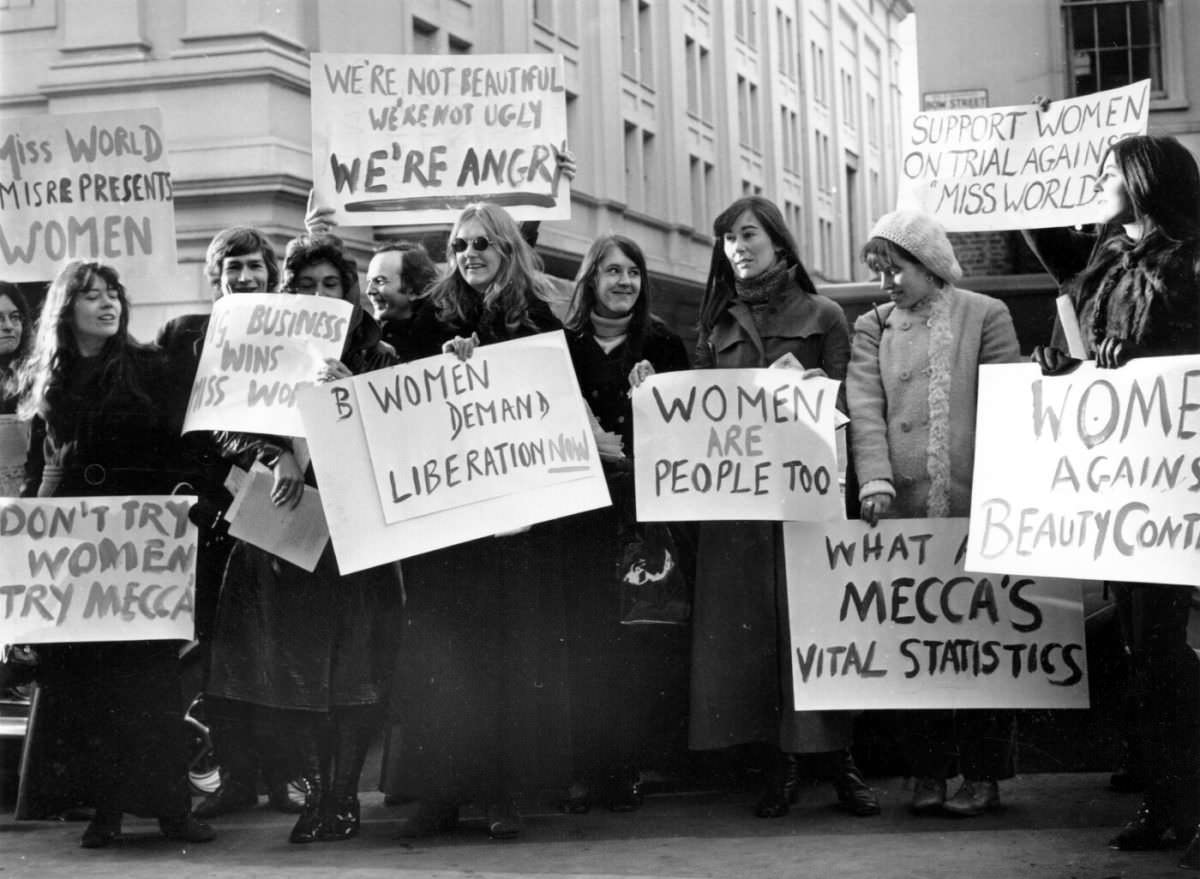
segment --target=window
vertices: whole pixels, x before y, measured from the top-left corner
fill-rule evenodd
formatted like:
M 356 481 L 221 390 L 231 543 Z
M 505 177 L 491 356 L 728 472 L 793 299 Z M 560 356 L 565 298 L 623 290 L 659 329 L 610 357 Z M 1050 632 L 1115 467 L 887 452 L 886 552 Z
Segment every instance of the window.
M 828 105 L 827 87 L 825 75 L 825 52 L 823 48 L 817 46 L 815 42 L 810 42 L 813 72 L 812 73 L 812 92 L 814 101 L 823 106 Z
M 1081 95 L 1121 86 L 1147 78 L 1151 79 L 1151 94 L 1156 97 L 1166 96 L 1163 57 L 1163 0 L 1062 0 L 1067 39 L 1069 87 L 1072 95 Z
M 438 35 L 438 27 L 414 16 L 412 20 L 413 40 L 413 54 L 439 54 Z
M 554 0 L 533 0 L 533 21 L 553 31 L 554 23 L 554 17 L 553 12 Z
M 624 151 L 625 189 L 626 203 L 632 208 L 641 208 L 643 203 L 641 196 L 643 176 L 641 165 L 641 139 L 637 126 L 626 121 L 625 126 Z
M 799 152 L 799 137 L 798 116 L 796 112 L 790 110 L 786 105 L 780 107 L 780 126 L 782 142 L 782 166 L 784 171 L 799 173 L 800 169 Z
M 643 84 L 649 86 L 653 84 L 653 62 L 651 22 L 651 8 L 647 0 L 621 0 L 620 17 L 622 56 L 622 72 L 629 77 L 640 80 Z
M 744 76 L 737 75 L 738 126 L 739 142 L 742 146 L 748 147 L 751 145 L 750 134 L 749 106 L 748 83 Z
M 713 99 L 710 51 L 702 45 L 699 49 L 699 69 L 701 96 L 701 118 L 711 123 L 713 116 Z
M 449 49 L 449 54 L 454 55 L 466 55 L 471 53 L 472 44 L 469 42 L 453 35 L 449 35 L 448 39 Z
M 878 115 L 879 106 L 878 101 L 875 95 L 868 93 L 866 97 L 867 110 L 868 142 L 871 146 L 876 147 L 879 145 L 879 137 L 880 121 Z
M 685 64 L 687 113 L 694 115 L 699 115 L 700 110 L 699 99 L 699 63 L 697 43 L 690 37 L 685 37 Z

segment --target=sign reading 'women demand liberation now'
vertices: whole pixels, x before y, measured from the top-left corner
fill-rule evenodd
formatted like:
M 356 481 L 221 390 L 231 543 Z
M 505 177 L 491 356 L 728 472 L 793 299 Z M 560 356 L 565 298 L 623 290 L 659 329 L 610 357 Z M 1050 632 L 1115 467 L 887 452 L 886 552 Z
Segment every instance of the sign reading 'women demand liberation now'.
M 1099 369 L 1089 361 L 1067 376 L 1043 376 L 1034 364 L 990 365 L 979 369 L 979 397 L 968 566 L 969 570 L 1002 570 L 1016 573 L 1200 586 L 1200 356 L 1138 358 L 1118 369 Z
M 335 208 L 334 218 L 342 225 L 378 225 L 453 222 L 466 204 L 485 200 L 505 207 L 516 219 L 565 219 L 570 217 L 569 182 L 558 167 L 557 153 L 567 142 L 565 81 L 561 56 L 545 54 L 438 56 L 364 55 L 313 53 L 311 63 L 314 186 L 319 204 Z

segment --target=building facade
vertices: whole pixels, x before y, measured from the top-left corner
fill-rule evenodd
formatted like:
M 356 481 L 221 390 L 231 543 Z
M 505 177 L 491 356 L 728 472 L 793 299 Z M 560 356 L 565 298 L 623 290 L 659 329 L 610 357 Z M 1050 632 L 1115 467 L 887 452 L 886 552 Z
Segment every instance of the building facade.
M 1038 95 L 1060 100 L 1151 78 L 1150 134 L 1174 135 L 1200 157 L 1200 67 L 1192 51 L 1200 38 L 1200 3 L 1190 0 L 920 0 L 917 17 L 919 85 L 924 106 L 1002 106 L 1028 103 Z M 968 275 L 1035 275 L 1040 269 L 1016 234 L 1003 232 L 955 236 L 956 249 Z M 1033 277 L 1016 277 L 1013 283 L 1035 283 Z
M 813 275 L 831 282 L 864 277 L 855 255 L 872 221 L 894 203 L 900 102 L 898 25 L 912 9 L 904 0 L 327 0 L 0 0 L 0 120 L 18 115 L 159 106 L 163 113 L 173 172 L 180 272 L 176 290 L 136 291 L 135 329 L 144 337 L 167 316 L 206 308 L 211 297 L 203 273 L 203 250 L 215 231 L 233 224 L 253 224 L 281 243 L 300 232 L 311 171 L 308 53 L 312 51 L 431 54 L 554 52 L 565 57 L 570 144 L 581 169 L 573 187 L 571 221 L 543 224 L 539 246 L 552 272 L 569 277 L 594 236 L 611 230 L 630 235 L 643 246 L 666 308 L 677 323 L 690 324 L 711 256 L 711 219 L 734 198 L 747 192 L 767 195 L 783 208 Z M 439 250 L 446 230 L 386 228 L 343 230 L 357 256 L 366 256 L 375 240 L 392 235 L 423 236 Z

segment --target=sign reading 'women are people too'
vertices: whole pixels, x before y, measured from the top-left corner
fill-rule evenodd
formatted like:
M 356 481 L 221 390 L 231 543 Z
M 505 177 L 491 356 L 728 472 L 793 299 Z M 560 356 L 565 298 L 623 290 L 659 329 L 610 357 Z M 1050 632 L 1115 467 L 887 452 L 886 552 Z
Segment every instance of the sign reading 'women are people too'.
M 561 56 L 544 54 L 445 56 L 360 55 L 315 53 L 311 57 L 314 187 L 319 203 L 334 207 L 334 220 L 343 225 L 375 225 L 453 222 L 466 204 L 485 200 L 504 207 L 517 219 L 565 219 L 570 217 L 569 185 L 557 163 L 557 153 L 567 142 L 565 81 Z

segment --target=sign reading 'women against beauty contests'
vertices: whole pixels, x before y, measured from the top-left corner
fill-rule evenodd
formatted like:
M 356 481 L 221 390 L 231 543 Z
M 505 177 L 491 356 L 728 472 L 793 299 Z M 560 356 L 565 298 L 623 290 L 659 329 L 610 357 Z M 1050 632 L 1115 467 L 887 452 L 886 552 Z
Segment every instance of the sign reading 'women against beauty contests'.
M 466 204 L 485 200 L 503 206 L 517 219 L 565 219 L 570 217 L 569 183 L 559 169 L 556 156 L 567 140 L 565 80 L 561 56 L 545 54 L 436 56 L 411 56 L 313 53 L 311 75 L 314 182 L 318 203 L 335 208 L 334 219 L 342 225 L 375 225 L 453 222 Z
M 979 370 L 980 406 L 978 411 L 968 567 L 972 570 L 1004 570 L 1016 573 L 1200 586 L 1200 356 L 1136 358 L 1120 369 L 1099 369 L 1090 361 L 1066 376 L 1043 376 L 1035 364 L 984 366 Z
M 645 521 L 729 520 L 829 520 L 843 517 L 834 436 L 838 382 L 823 377 L 803 378 L 793 369 L 713 369 L 653 375 L 633 393 L 635 485 L 638 519 Z
M 171 496 L 0 500 L 0 650 L 11 644 L 193 638 L 197 530 L 187 516 L 195 497 Z
M 1118 139 L 1147 132 L 1151 81 L 1145 80 L 1128 86 L 1052 103 L 1044 112 L 1033 104 L 983 109 L 959 109 L 918 113 L 910 120 L 904 132 L 899 206 L 919 208 L 937 217 L 950 232 L 1067 226 L 1098 221 L 1095 187 L 1101 162 L 1108 147 Z
M 184 432 L 196 430 L 232 430 L 302 437 L 304 428 L 296 404 L 297 389 L 313 383 L 318 369 L 327 358 L 341 359 L 353 309 L 349 302 L 324 297 L 280 294 L 238 294 L 221 297 L 214 304 L 185 419 Z
M 177 272 L 173 193 L 160 111 L 150 108 L 106 112 L 18 117 L 0 120 L 0 276 L 11 282 L 50 281 L 65 261 L 74 258 L 99 260 L 116 266 L 126 286 L 141 290 L 165 288 Z
M 610 501 L 591 428 L 561 331 L 480 347 L 464 363 L 448 353 L 300 391 L 299 406 L 340 571 L 345 573 L 608 505 Z
M 920 708 L 1082 708 L 1088 707 L 1087 667 L 1080 582 L 1011 575 L 966 573 L 963 568 L 967 537 L 967 519 L 882 519 L 874 529 L 862 521 L 784 524 L 793 686 L 796 707 L 801 710 Z

